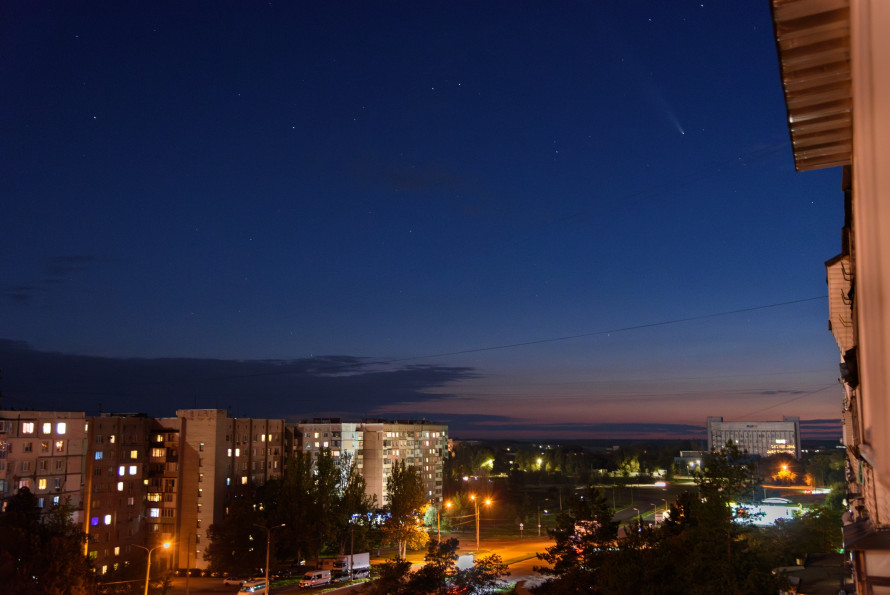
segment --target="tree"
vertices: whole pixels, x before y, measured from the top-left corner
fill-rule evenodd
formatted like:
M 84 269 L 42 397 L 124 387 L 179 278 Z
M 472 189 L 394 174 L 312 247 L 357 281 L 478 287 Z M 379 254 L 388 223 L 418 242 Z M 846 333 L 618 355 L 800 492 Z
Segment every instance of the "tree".
M 671 506 L 669 518 L 659 527 L 640 527 L 634 522 L 626 525 L 623 537 L 608 539 L 616 533 L 597 519 L 610 520 L 608 508 L 603 503 L 573 504 L 573 514 L 560 518 L 557 529 L 551 532 L 557 544 L 538 557 L 550 562 L 551 567 L 540 572 L 556 577 L 539 589 L 540 593 L 608 593 L 612 595 L 670 595 L 683 593 L 702 594 L 750 595 L 778 591 L 782 581 L 770 572 L 777 564 L 752 540 L 757 531 L 731 503 L 743 501 L 750 495 L 757 480 L 752 460 L 730 444 L 725 449 L 712 453 L 696 476 L 697 492 L 685 492 Z
M 420 511 L 426 502 L 423 489 L 423 484 L 415 467 L 405 465 L 404 461 L 398 461 L 393 467 L 391 474 L 387 479 L 387 490 L 390 500 L 388 507 L 389 516 L 384 525 L 384 534 L 392 542 L 397 544 L 398 550 L 397 559 L 404 559 L 409 542 L 416 546 L 425 544 L 429 537 L 423 529 L 419 517 Z
M 379 575 L 377 579 L 368 583 L 362 592 L 371 595 L 399 595 L 408 593 L 406 589 L 411 566 L 410 561 L 394 559 L 388 560 L 379 566 Z
M 537 572 L 557 578 L 548 582 L 546 593 L 595 593 L 597 569 L 602 566 L 604 558 L 615 543 L 618 525 L 612 520 L 613 512 L 601 490 L 588 486 L 583 497 L 571 496 L 568 510 L 558 515 L 556 527 L 548 532 L 555 541 L 555 545 L 538 554 L 538 558 L 547 562 L 550 566 L 534 567 Z
M 502 578 L 509 575 L 508 567 L 497 553 L 475 559 L 473 566 L 456 574 L 454 584 L 458 592 L 462 591 L 470 595 L 480 595 L 498 591 L 503 587 Z
M 72 520 L 74 510 L 69 501 L 54 507 L 44 513 L 40 509 L 36 498 L 28 488 L 21 488 L 18 493 L 7 500 L 5 509 L 0 515 L 0 584 L 5 592 L 26 593 L 37 595 L 86 595 L 95 592 L 95 580 L 89 561 L 84 555 L 83 550 L 86 536 Z
M 357 521 L 360 517 L 364 518 L 375 506 L 375 499 L 366 494 L 366 481 L 351 458 L 344 458 L 341 462 L 340 492 L 336 504 L 333 509 L 332 528 L 338 551 L 341 555 L 349 552 L 350 543 L 355 551 L 364 551 L 368 549 L 369 541 L 369 527 L 367 523 Z
M 253 493 L 247 492 L 234 498 L 228 508 L 228 513 L 222 522 L 212 524 L 207 532 L 210 542 L 203 556 L 210 564 L 210 568 L 215 571 L 243 574 L 247 574 L 265 566 L 265 556 L 266 536 L 264 531 L 256 525 L 265 525 L 262 513 L 257 510 Z
M 430 541 L 425 559 L 426 564 L 414 573 L 408 582 L 407 589 L 408 593 L 444 593 L 448 581 L 457 574 L 457 563 L 458 558 L 457 549 L 460 542 L 455 538 L 451 538 L 442 542 Z

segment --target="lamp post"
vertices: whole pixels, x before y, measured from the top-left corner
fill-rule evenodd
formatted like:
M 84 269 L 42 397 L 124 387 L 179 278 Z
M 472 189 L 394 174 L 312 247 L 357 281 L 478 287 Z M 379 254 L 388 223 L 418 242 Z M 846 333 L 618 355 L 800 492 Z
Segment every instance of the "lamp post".
M 450 510 L 452 503 L 449 501 L 443 502 L 446 509 Z M 439 540 L 441 543 L 441 535 L 439 531 Z M 437 526 L 438 524 L 438 515 L 437 517 Z M 452 531 L 453 533 L 454 529 L 452 526 Z
M 186 570 L 186 579 L 185 583 L 186 595 L 189 595 L 190 591 L 189 588 L 190 566 L 191 540 L 191 538 L 194 533 L 189 533 L 187 537 L 186 544 L 187 551 Z
M 668 501 L 665 499 L 661 499 L 665 504 L 665 513 L 669 512 L 668 511 Z
M 134 546 L 147 551 L 147 562 L 145 579 L 144 590 L 144 595 L 148 595 L 150 572 L 151 556 L 152 552 L 158 549 L 168 549 L 172 546 L 171 542 L 167 541 L 153 548 L 150 548 L 136 544 L 132 544 Z
M 638 508 L 634 507 L 631 508 L 637 512 L 638 520 L 638 525 L 641 525 L 641 520 L 640 511 Z
M 480 540 L 480 518 L 479 501 L 475 495 L 472 495 L 471 498 L 473 500 L 475 507 L 476 535 L 476 549 L 478 552 Z M 486 498 L 485 504 L 490 506 L 491 500 Z
M 273 529 L 280 528 L 286 526 L 283 522 L 282 524 L 270 527 L 267 527 L 263 525 L 255 524 L 253 525 L 265 529 L 267 536 L 266 558 L 265 567 L 265 593 L 267 594 L 271 592 L 269 580 L 270 547 L 271 545 L 271 533 Z

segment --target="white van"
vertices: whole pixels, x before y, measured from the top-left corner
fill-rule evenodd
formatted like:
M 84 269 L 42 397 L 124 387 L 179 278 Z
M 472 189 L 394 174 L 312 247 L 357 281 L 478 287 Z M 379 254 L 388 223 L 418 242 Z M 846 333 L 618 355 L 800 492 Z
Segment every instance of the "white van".
M 245 581 L 240 588 L 239 593 L 266 593 L 266 584 L 265 580 L 253 580 L 251 581 Z
M 316 570 L 314 571 L 306 572 L 301 580 L 299 584 L 299 588 L 306 588 L 321 585 L 326 585 L 331 583 L 331 570 Z

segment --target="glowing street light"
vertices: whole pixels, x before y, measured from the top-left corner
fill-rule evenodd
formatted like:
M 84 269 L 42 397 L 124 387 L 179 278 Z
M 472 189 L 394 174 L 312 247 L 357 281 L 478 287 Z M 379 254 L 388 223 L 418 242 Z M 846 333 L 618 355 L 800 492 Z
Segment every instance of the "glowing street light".
M 271 530 L 287 526 L 283 522 L 282 524 L 270 527 L 258 524 L 253 525 L 259 527 L 266 531 L 267 537 L 266 557 L 265 568 L 265 593 L 267 594 L 271 592 L 269 580 L 270 547 L 271 543 Z
M 152 552 L 158 549 L 169 549 L 173 543 L 167 541 L 153 548 L 150 548 L 136 544 L 132 544 L 134 546 L 147 551 L 147 562 L 144 589 L 144 595 L 148 595 L 150 574 L 151 556 Z
M 478 551 L 479 547 L 480 537 L 480 518 L 479 501 L 475 495 L 471 495 L 470 497 L 472 501 L 473 500 L 475 508 L 476 534 L 476 550 Z M 486 499 L 485 502 L 486 506 L 491 504 L 491 499 Z

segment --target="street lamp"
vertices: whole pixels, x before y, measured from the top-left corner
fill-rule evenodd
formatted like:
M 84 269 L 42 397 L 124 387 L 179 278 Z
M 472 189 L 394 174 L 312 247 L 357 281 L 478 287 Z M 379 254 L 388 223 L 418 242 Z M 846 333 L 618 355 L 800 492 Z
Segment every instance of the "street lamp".
M 631 508 L 637 512 L 638 520 L 638 525 L 641 525 L 641 518 L 640 511 L 638 508 L 634 507 Z
M 156 547 L 150 548 L 136 544 L 131 544 L 148 552 L 144 589 L 144 595 L 148 595 L 150 574 L 151 556 L 152 552 L 158 549 L 168 549 L 172 546 L 171 542 L 167 541 Z
M 668 511 L 668 501 L 665 499 L 661 499 L 665 504 L 665 513 L 669 512 Z
M 196 535 L 193 532 L 188 534 L 186 542 L 187 553 L 186 568 L 186 578 L 185 583 L 186 595 L 189 595 L 190 591 L 189 589 L 190 567 L 191 540 L 192 535 Z
M 479 501 L 474 494 L 469 497 L 473 500 L 475 508 L 476 534 L 476 550 L 478 551 L 479 547 L 480 537 L 480 518 Z M 486 498 L 485 503 L 487 505 L 491 505 L 491 500 Z
M 270 547 L 271 543 L 271 533 L 273 529 L 284 527 L 286 526 L 283 522 L 282 524 L 270 527 L 267 527 L 263 525 L 255 524 L 253 525 L 265 529 L 267 536 L 266 559 L 265 566 L 265 593 L 267 594 L 271 592 L 269 580 Z

